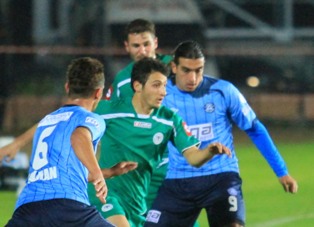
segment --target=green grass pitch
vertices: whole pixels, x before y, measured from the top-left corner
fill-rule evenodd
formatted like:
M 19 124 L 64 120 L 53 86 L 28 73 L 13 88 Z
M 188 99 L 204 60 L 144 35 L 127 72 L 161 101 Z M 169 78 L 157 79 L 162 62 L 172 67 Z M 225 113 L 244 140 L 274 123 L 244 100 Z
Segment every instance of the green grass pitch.
M 239 159 L 241 175 L 243 182 L 244 199 L 246 203 L 247 227 L 304 227 L 313 226 L 314 220 L 314 198 L 313 194 L 314 190 L 314 141 L 310 139 L 309 140 L 300 142 L 291 140 L 279 141 L 277 145 L 288 166 L 290 174 L 298 180 L 299 188 L 299 192 L 294 195 L 285 193 L 274 174 L 268 166 L 268 165 L 251 142 L 246 141 L 236 144 L 237 155 Z M 0 226 L 4 226 L 12 214 L 16 198 L 15 192 L 10 192 L 0 191 Z M 205 212 L 203 212 L 199 218 L 200 227 L 208 227 Z

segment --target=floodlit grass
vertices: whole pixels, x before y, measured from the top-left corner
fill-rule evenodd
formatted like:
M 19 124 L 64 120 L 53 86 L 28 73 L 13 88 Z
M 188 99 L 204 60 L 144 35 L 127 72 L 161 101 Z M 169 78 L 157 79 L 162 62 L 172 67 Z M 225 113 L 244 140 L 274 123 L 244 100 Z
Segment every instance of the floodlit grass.
M 4 226 L 8 221 L 11 217 L 14 209 L 16 198 L 16 193 L 11 191 L 0 191 L 0 211 L 1 209 L 0 216 L 0 226 Z
M 259 151 L 251 144 L 241 144 L 236 147 L 240 164 L 241 176 L 243 180 L 243 187 L 244 197 L 246 204 L 246 216 L 247 214 L 246 226 L 251 227 L 304 227 L 313 226 L 314 220 L 314 198 L 313 194 L 314 188 L 313 154 L 314 150 L 314 142 L 296 143 L 286 143 L 279 143 L 277 145 L 288 166 L 290 174 L 298 181 L 299 189 L 296 195 L 285 193 L 274 174 L 266 162 L 259 153 Z M 199 219 L 200 227 L 207 227 L 207 221 L 205 212 L 202 213 Z
M 299 192 L 294 195 L 285 193 L 274 174 L 271 170 L 268 165 L 251 142 L 247 140 L 236 145 L 237 154 L 239 159 L 241 174 L 243 181 L 243 188 L 246 205 L 247 223 L 247 227 L 304 227 L 313 226 L 314 220 L 314 198 L 313 194 L 314 188 L 314 173 L 313 169 L 314 165 L 314 141 L 311 139 L 299 143 L 297 139 L 291 139 L 280 140 L 277 145 L 288 166 L 290 174 L 298 180 L 299 188 Z M 12 214 L 16 198 L 14 192 L 8 192 L 0 191 L 0 226 L 4 226 Z M 208 227 L 205 212 L 202 213 L 199 219 L 200 227 Z

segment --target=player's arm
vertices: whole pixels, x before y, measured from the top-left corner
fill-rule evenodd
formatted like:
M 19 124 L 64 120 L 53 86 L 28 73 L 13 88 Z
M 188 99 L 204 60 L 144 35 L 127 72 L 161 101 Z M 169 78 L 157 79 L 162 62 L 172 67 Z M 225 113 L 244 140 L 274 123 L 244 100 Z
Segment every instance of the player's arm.
M 104 203 L 106 202 L 105 198 L 107 195 L 108 190 L 101 170 L 99 166 L 95 155 L 93 146 L 92 142 L 92 137 L 91 133 L 87 128 L 83 127 L 79 127 L 74 130 L 71 136 L 71 144 L 77 157 L 83 164 L 87 168 L 89 172 L 88 180 L 93 183 L 96 191 L 96 195 L 100 200 L 100 201 Z
M 226 154 L 231 157 L 231 152 L 229 148 L 220 143 L 212 143 L 207 146 L 207 147 L 203 149 L 199 149 L 195 146 L 191 147 L 187 149 L 183 152 L 183 156 L 186 158 L 190 165 L 194 166 L 195 167 L 200 167 L 205 163 L 211 159 L 214 155 L 219 155 Z
M 283 185 L 285 192 L 296 193 L 298 188 L 296 180 L 292 178 L 289 174 L 285 163 L 282 157 L 276 147 L 273 141 L 264 125 L 260 121 L 255 119 L 251 128 L 246 130 L 245 131 L 271 167 L 279 179 L 280 183 Z
M 14 141 L 5 146 L 1 148 L 0 149 L 0 162 L 6 156 L 8 161 L 14 158 L 17 152 L 23 147 L 32 141 L 34 135 L 38 124 L 36 124 L 30 128 L 22 134 L 14 139 Z
M 104 178 L 109 178 L 120 175 L 124 174 L 137 168 L 138 164 L 137 162 L 127 161 L 123 161 L 121 162 L 120 162 L 110 168 L 106 168 L 102 169 L 101 170 L 103 174 Z

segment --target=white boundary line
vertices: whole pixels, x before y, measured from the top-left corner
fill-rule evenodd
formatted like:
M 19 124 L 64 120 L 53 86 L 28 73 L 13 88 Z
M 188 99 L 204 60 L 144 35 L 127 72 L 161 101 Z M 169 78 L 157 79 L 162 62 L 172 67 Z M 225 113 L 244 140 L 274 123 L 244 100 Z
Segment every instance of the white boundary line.
M 265 222 L 260 223 L 252 225 L 251 227 L 274 227 L 280 225 L 285 224 L 296 221 L 302 219 L 307 219 L 314 218 L 314 213 L 310 213 L 312 214 L 306 214 L 289 217 L 286 217 L 272 220 Z

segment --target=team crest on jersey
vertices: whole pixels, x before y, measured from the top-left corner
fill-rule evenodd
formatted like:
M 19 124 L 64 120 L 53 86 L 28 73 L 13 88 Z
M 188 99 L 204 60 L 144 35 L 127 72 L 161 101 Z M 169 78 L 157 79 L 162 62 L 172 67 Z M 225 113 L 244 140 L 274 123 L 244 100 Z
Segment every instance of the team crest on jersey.
M 163 140 L 164 139 L 164 135 L 160 132 L 156 133 L 153 137 L 153 142 L 155 145 L 159 145 Z
M 143 128 L 152 128 L 152 123 L 143 122 L 137 121 L 134 122 L 134 127 Z
M 104 212 L 105 212 L 109 211 L 113 209 L 113 205 L 111 204 L 107 204 L 109 203 L 105 204 L 101 207 L 101 211 Z
M 185 122 L 182 122 L 183 128 L 184 126 L 185 131 L 188 136 L 191 136 L 192 134 Z
M 204 108 L 205 112 L 211 113 L 214 112 L 215 108 L 215 105 L 212 103 L 208 103 L 206 104 L 205 104 Z

